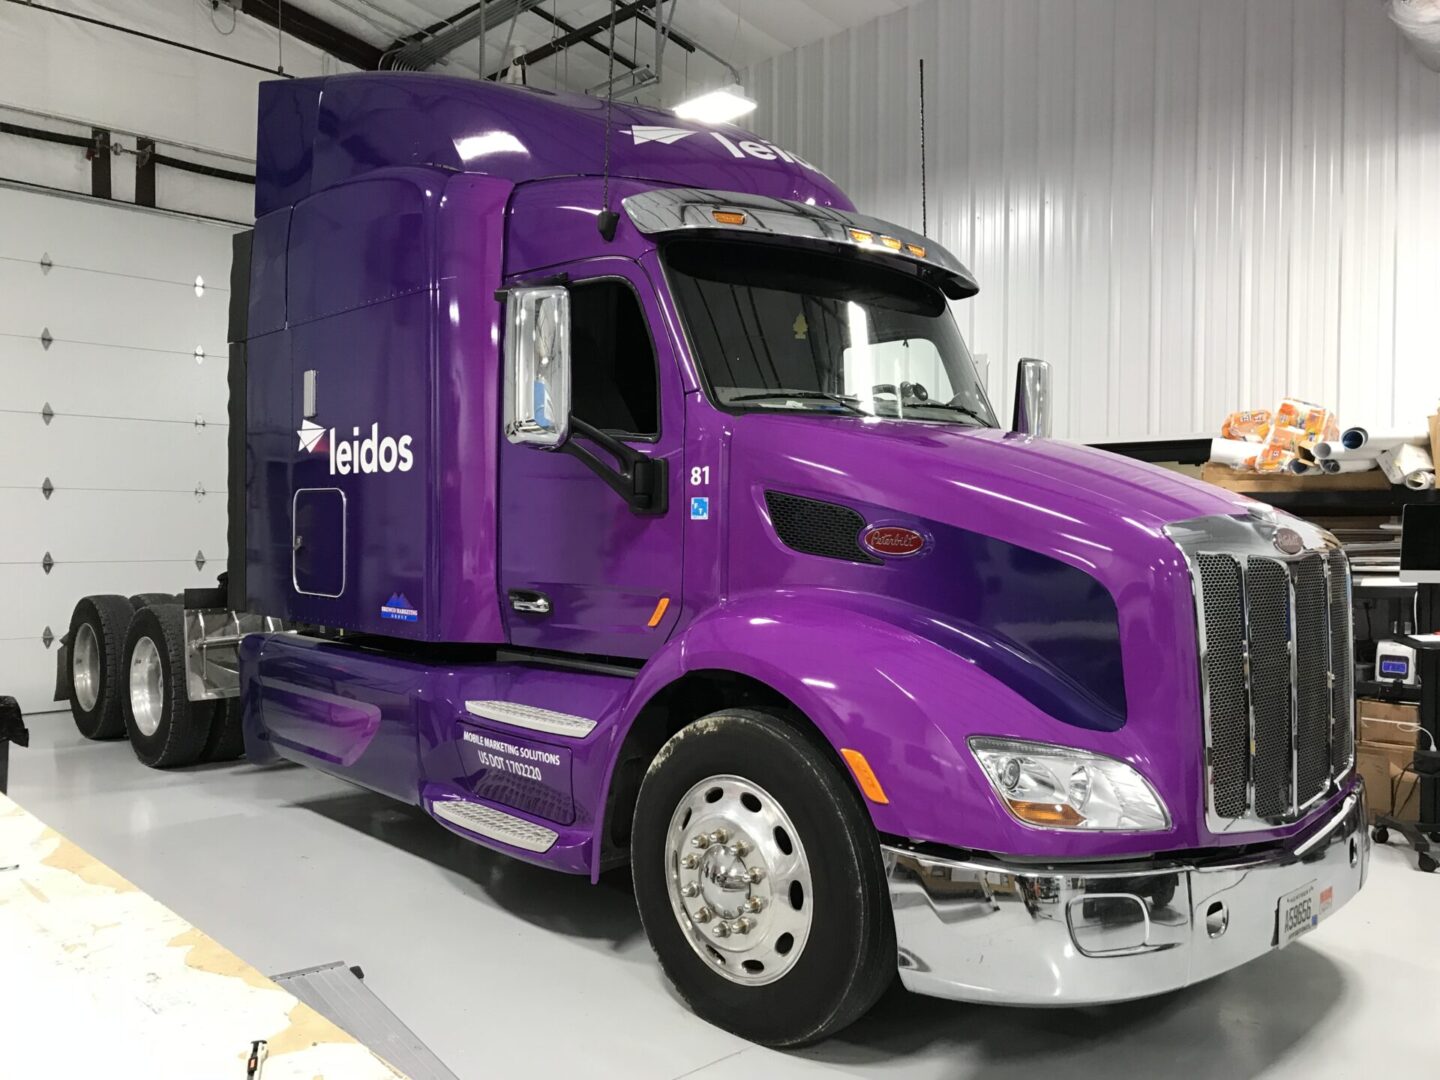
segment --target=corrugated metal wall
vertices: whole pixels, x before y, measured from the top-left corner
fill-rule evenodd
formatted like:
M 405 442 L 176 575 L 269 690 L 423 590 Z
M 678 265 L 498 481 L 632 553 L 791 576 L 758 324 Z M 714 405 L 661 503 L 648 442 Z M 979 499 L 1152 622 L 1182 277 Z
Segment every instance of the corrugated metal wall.
M 1057 433 L 1081 438 L 1175 435 L 1214 430 L 1231 408 L 1268 407 L 1287 393 L 1337 406 L 1344 420 L 1386 422 L 1432 412 L 1440 392 L 1440 76 L 1419 64 L 1375 0 L 931 0 L 751 68 L 746 85 L 761 103 L 753 127 L 824 168 L 866 210 L 917 229 L 921 225 L 918 60 L 925 58 L 929 231 L 976 271 L 983 291 L 955 309 L 973 349 L 986 358 L 997 406 L 1007 412 L 1015 358 L 1039 355 L 1056 367 Z

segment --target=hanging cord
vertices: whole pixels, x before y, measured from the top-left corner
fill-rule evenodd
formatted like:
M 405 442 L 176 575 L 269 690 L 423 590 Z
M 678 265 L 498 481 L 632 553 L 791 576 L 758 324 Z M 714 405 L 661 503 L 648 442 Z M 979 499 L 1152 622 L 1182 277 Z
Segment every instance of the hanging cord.
M 277 5 L 277 73 L 282 75 L 284 74 L 283 63 L 283 0 L 278 0 Z
M 927 208 L 926 142 L 925 103 L 924 68 L 924 61 L 922 57 L 919 61 L 919 112 L 920 134 L 920 163 L 922 207 L 922 235 L 928 235 Z
M 602 188 L 602 209 L 597 218 L 597 226 L 602 237 L 608 242 L 613 241 L 618 224 L 619 214 L 610 208 L 609 197 L 611 130 L 614 87 L 616 0 L 611 0 L 610 7 L 608 81 L 607 89 L 604 140 L 604 158 Z

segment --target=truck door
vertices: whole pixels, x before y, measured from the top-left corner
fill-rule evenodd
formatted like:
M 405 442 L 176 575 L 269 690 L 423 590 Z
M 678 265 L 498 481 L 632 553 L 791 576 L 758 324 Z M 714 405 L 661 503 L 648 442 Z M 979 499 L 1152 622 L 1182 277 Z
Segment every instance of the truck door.
M 681 594 L 684 418 L 683 399 L 676 360 L 653 287 L 643 269 L 629 260 L 608 258 L 569 267 L 572 416 L 606 432 L 645 455 L 667 461 L 668 510 L 660 514 L 640 514 L 580 460 L 564 452 L 501 441 L 499 493 L 500 582 L 511 644 L 597 655 L 646 658 L 662 644 L 678 619 Z M 606 453 L 587 443 L 603 459 Z

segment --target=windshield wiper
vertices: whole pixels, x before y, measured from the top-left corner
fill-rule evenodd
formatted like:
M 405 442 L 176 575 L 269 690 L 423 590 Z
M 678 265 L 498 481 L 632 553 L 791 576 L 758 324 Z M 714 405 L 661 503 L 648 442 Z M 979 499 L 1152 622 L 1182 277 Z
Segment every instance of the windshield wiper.
M 734 404 L 743 402 L 791 398 L 825 400 L 842 406 L 857 415 L 870 415 L 853 402 L 841 396 L 825 392 L 808 390 L 790 390 L 778 389 L 764 392 L 743 394 L 728 399 L 727 404 Z
M 912 410 L 927 408 L 942 409 L 959 413 L 976 421 L 978 425 L 987 428 L 991 426 L 989 419 L 975 410 L 963 405 L 928 400 L 921 402 L 908 402 L 902 404 L 902 412 Z

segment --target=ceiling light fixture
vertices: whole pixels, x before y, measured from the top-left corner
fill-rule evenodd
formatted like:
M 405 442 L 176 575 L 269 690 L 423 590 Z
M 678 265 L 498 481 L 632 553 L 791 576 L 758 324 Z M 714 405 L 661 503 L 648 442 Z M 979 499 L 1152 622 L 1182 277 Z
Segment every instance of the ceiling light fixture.
M 709 124 L 728 123 L 750 113 L 757 108 L 758 103 L 744 95 L 743 86 L 732 84 L 723 88 L 705 93 L 677 105 L 672 110 L 677 117 Z

